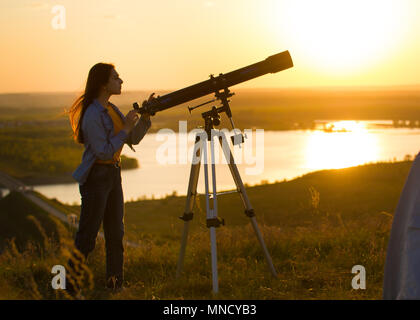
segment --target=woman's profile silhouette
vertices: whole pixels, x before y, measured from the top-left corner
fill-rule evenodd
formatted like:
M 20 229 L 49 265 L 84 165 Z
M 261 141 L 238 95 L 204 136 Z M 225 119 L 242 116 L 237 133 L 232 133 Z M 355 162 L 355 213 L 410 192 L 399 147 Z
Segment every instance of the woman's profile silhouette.
M 79 183 L 79 189 L 81 196 L 81 210 L 78 230 L 75 239 L 75 246 L 86 258 L 95 246 L 96 238 L 100 227 L 103 221 L 106 250 L 106 286 L 114 290 L 122 288 L 124 277 L 123 268 L 124 202 L 121 181 L 121 165 L 120 156 L 124 143 L 128 144 L 132 148 L 132 144 L 138 144 L 151 126 L 150 115 L 145 113 L 139 119 L 136 111 L 132 110 L 124 116 L 116 106 L 108 101 L 110 97 L 121 93 L 122 81 L 113 64 L 99 63 L 90 68 L 84 94 L 76 100 L 69 111 L 70 122 L 72 126 L 75 140 L 85 146 L 81 163 L 74 172 L 73 176 Z M 149 97 L 149 101 L 154 99 L 153 94 Z M 69 263 L 70 269 L 73 264 Z M 78 289 L 73 287 L 74 292 Z

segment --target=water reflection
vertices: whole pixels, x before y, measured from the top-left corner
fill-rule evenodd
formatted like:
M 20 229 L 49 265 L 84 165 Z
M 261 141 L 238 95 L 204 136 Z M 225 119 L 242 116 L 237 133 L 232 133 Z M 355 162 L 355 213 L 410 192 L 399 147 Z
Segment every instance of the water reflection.
M 287 131 L 265 131 L 264 136 L 264 169 L 262 173 L 257 175 L 248 175 L 245 169 L 253 166 L 246 163 L 238 164 L 238 168 L 244 183 L 251 185 L 257 184 L 263 181 L 273 182 L 285 179 L 291 179 L 312 171 L 323 169 L 340 168 L 358 165 L 370 162 L 397 160 L 403 160 L 407 154 L 413 156 L 419 152 L 420 129 L 398 128 L 384 129 L 383 124 L 379 125 L 366 121 L 325 121 L 327 130 L 322 125 L 314 131 L 305 130 Z M 153 198 L 161 198 L 176 191 L 179 195 L 185 195 L 187 191 L 190 168 L 190 163 L 184 164 L 159 164 L 156 160 L 156 153 L 159 146 L 162 142 L 157 141 L 156 134 L 148 134 L 134 152 L 125 146 L 123 153 L 127 156 L 135 158 L 140 162 L 140 168 L 132 170 L 123 170 L 122 177 L 125 201 L 135 200 L 142 197 Z M 36 190 L 51 198 L 55 198 L 66 203 L 80 203 L 79 186 L 75 183 L 44 186 L 34 186 Z M 220 163 L 217 167 L 217 181 L 218 191 L 235 189 L 234 183 L 227 165 Z M 198 192 L 204 193 L 204 174 L 201 170 L 198 185 Z
M 307 142 L 305 155 L 306 163 L 306 167 L 313 170 L 324 169 L 335 169 L 358 165 L 378 160 L 379 149 L 377 136 L 367 130 L 366 124 L 354 121 L 339 121 L 325 124 L 323 130 L 313 131 L 308 138 Z

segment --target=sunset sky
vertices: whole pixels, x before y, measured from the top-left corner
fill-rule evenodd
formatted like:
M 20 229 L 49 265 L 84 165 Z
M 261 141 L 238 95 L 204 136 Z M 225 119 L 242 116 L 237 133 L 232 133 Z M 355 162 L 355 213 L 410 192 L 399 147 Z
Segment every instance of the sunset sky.
M 0 5 L 1 72 L 0 93 L 27 92 L 81 91 L 84 87 L 88 71 L 96 62 L 110 62 L 115 64 L 118 72 L 124 81 L 123 90 L 175 90 L 206 80 L 210 74 L 226 73 L 256 62 L 281 51 L 289 50 L 296 67 L 279 73 L 267 75 L 241 84 L 236 87 L 275 87 L 395 85 L 418 85 L 420 70 L 420 0 L 414 0 L 215 0 L 161 0 L 147 1 L 125 0 L 56 0 L 46 1 L 24 0 L 1 0 Z M 56 14 L 51 11 L 56 4 L 65 7 L 65 29 L 54 29 L 52 23 Z

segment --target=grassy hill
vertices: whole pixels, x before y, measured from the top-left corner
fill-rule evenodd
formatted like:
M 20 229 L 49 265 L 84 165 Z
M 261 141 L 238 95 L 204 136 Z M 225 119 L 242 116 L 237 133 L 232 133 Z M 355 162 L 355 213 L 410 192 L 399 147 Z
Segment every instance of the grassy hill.
M 292 180 L 278 183 L 262 185 L 247 188 L 247 193 L 255 210 L 258 221 L 262 224 L 290 229 L 313 226 L 319 224 L 323 217 L 349 224 L 358 224 L 364 220 L 369 221 L 375 217 L 386 217 L 394 211 L 405 180 L 411 165 L 410 161 L 392 163 L 380 163 L 342 169 L 317 171 Z M 159 200 L 147 200 L 127 202 L 125 206 L 126 212 L 125 220 L 126 226 L 126 235 L 134 241 L 147 237 L 174 239 L 179 237 L 184 223 L 178 217 L 183 214 L 186 200 L 185 196 L 169 196 L 165 199 Z M 248 219 L 244 214 L 243 206 L 238 193 L 218 196 L 218 206 L 219 216 L 225 219 L 227 227 L 243 226 L 249 223 Z M 195 214 L 192 224 L 192 231 L 205 229 L 205 196 L 197 196 Z M 78 206 L 72 206 L 74 213 L 80 210 Z
M 65 262 L 68 256 L 69 248 L 71 249 L 71 233 L 62 223 L 25 198 L 21 193 L 12 192 L 0 200 L 0 299 L 53 299 L 58 297 L 56 292 L 51 289 L 51 266 Z
M 311 173 L 290 181 L 247 188 L 248 194 L 256 213 L 258 222 L 278 274 L 274 279 L 269 272 L 262 252 L 248 219 L 243 213 L 243 206 L 237 194 L 224 195 L 219 198 L 219 216 L 225 218 L 227 224 L 217 230 L 220 299 L 380 299 L 382 294 L 383 269 L 392 217 L 411 163 L 407 161 L 395 163 L 381 163 L 336 170 L 327 170 Z M 183 222 L 178 219 L 184 209 L 185 197 L 172 196 L 161 200 L 145 200 L 125 203 L 126 239 L 139 243 L 139 247 L 125 247 L 125 272 L 127 291 L 113 295 L 103 290 L 105 269 L 104 243 L 100 239 L 87 264 L 93 276 L 94 289 L 85 288 L 85 297 L 91 299 L 212 299 L 210 248 L 209 232 L 205 225 L 205 208 L 203 196 L 198 197 L 188 243 L 185 261 L 185 274 L 179 279 L 175 279 L 175 274 Z M 66 256 L 62 251 L 45 250 L 42 259 L 39 254 L 25 251 L 22 255 L 8 249 L 0 255 L 0 298 L 62 298 L 49 288 L 51 263 L 63 264 Z M 366 269 L 366 290 L 354 290 L 350 284 L 354 276 L 351 272 L 353 265 L 363 265 Z M 21 274 L 25 274 L 39 293 L 34 296 L 29 289 L 18 284 Z M 61 206 L 69 212 L 79 212 L 78 206 Z M 10 226 L 13 216 L 5 223 Z M 15 294 L 1 295 L 7 291 Z
M 45 248 L 45 240 L 50 239 L 54 241 L 59 242 L 60 235 L 57 228 L 57 221 L 18 192 L 12 192 L 0 200 L 0 251 L 4 250 L 8 240 L 14 239 L 16 246 L 20 251 L 24 250 L 29 242 L 43 249 Z

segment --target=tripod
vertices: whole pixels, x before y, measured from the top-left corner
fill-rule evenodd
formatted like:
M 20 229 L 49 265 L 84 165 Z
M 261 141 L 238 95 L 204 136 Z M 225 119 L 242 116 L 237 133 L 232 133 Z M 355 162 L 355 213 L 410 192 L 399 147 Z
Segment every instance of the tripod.
M 243 183 L 236 165 L 225 134 L 219 130 L 215 130 L 214 126 L 220 124 L 219 112 L 227 112 L 233 127 L 233 124 L 227 98 L 232 95 L 227 88 L 223 93 L 216 93 L 217 98 L 222 100 L 223 107 L 219 108 L 214 107 L 209 111 L 202 114 L 205 122 L 205 130 L 196 134 L 194 148 L 185 208 L 184 214 L 180 217 L 184 222 L 184 226 L 181 243 L 181 246 L 177 268 L 176 276 L 178 279 L 182 272 L 189 229 L 189 224 L 193 217 L 193 208 L 197 191 L 197 186 L 202 158 L 204 158 L 204 169 L 206 204 L 206 216 L 207 226 L 210 230 L 211 252 L 212 278 L 213 292 L 218 294 L 217 246 L 216 243 L 216 230 L 220 225 L 224 225 L 224 220 L 217 217 L 217 196 L 216 187 L 215 154 L 214 137 L 217 137 L 222 148 L 224 156 L 227 162 L 232 176 L 245 208 L 245 215 L 249 217 L 257 238 L 262 248 L 269 268 L 273 276 L 277 277 L 275 269 L 256 221 L 254 210 L 249 200 Z M 210 146 L 211 170 L 212 178 L 212 192 L 209 191 L 208 158 L 208 142 Z M 212 207 L 210 201 L 213 200 Z

